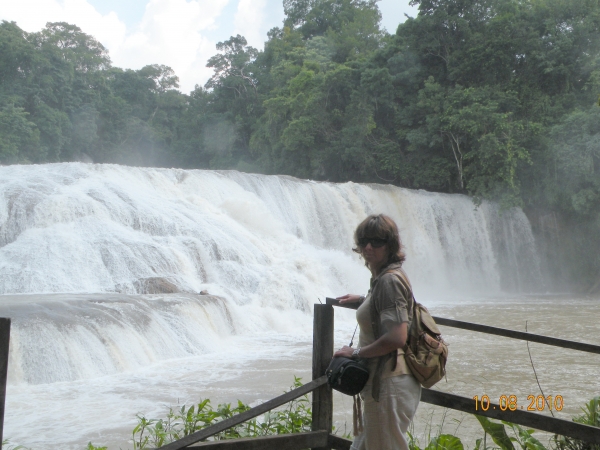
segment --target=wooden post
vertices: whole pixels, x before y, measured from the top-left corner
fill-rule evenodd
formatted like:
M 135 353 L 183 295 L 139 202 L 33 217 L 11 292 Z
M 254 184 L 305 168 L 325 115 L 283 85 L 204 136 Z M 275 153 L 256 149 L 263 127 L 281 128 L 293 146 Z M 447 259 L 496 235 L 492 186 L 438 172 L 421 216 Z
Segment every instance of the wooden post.
M 4 417 L 6 390 L 9 350 L 10 330 L 11 322 L 10 318 L 0 318 L 0 450 L 1 450 L 2 446 Z
M 324 375 L 325 371 L 331 360 L 333 354 L 334 336 L 334 314 L 332 305 L 314 304 L 313 344 L 312 378 L 314 380 Z M 313 391 L 312 410 L 312 430 L 315 431 L 323 430 L 331 433 L 333 423 L 332 419 L 333 413 L 332 389 L 326 384 Z M 327 447 L 321 447 L 317 450 L 325 450 Z

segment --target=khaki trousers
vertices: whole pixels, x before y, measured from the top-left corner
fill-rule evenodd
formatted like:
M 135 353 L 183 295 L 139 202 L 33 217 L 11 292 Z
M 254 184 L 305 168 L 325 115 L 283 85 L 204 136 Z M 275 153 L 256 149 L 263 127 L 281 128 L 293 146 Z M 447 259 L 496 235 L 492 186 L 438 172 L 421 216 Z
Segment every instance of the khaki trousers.
M 364 431 L 354 439 L 350 450 L 408 450 L 408 443 L 406 437 L 407 430 L 415 414 L 420 400 L 421 386 L 412 375 L 400 375 L 387 378 L 381 380 L 381 389 L 378 403 L 372 398 L 371 391 L 372 384 L 368 383 L 360 394 L 363 401 L 363 423 Z

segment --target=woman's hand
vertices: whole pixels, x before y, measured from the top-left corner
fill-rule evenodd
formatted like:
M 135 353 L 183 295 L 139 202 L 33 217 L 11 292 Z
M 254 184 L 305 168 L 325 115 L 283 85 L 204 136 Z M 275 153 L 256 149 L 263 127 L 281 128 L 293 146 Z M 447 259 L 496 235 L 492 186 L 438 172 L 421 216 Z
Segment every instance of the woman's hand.
M 333 357 L 337 357 L 340 356 L 344 357 L 351 358 L 354 350 L 353 348 L 348 346 L 345 346 L 340 349 L 334 353 Z
M 363 297 L 361 295 L 353 294 L 346 294 L 346 295 L 339 297 L 335 298 L 340 301 L 339 302 L 340 304 L 355 303 L 360 302 Z

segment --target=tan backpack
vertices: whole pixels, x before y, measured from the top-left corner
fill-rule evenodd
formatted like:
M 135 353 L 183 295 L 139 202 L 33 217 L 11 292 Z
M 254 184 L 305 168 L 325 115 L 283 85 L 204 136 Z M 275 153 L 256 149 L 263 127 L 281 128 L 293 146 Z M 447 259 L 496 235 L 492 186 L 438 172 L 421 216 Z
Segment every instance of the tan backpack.
M 448 356 L 448 346 L 441 336 L 441 332 L 426 307 L 416 301 L 413 295 L 413 318 L 404 350 L 405 360 L 414 377 L 418 380 L 423 387 L 430 388 L 444 377 L 446 373 L 445 368 Z M 386 273 L 392 273 L 399 277 L 402 283 L 410 288 L 410 283 L 402 270 L 391 270 Z
M 426 307 L 417 302 L 413 296 L 413 318 L 410 330 L 409 330 L 407 343 L 404 348 L 405 360 L 414 377 L 420 382 L 423 387 L 429 388 L 435 384 L 444 377 L 446 373 L 445 368 L 448 356 L 448 347 L 442 338 L 440 330 L 432 317 Z

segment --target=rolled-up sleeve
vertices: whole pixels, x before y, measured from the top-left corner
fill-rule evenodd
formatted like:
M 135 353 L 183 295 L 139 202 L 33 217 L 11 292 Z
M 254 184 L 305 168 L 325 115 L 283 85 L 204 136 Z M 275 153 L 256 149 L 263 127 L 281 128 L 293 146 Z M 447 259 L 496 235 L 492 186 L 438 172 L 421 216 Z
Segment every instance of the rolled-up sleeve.
M 408 297 L 410 293 L 397 276 L 390 274 L 384 274 L 379 280 L 377 284 L 377 303 L 381 326 L 385 323 L 389 324 L 390 322 L 400 324 L 406 322 L 411 322 L 411 312 L 408 303 Z

